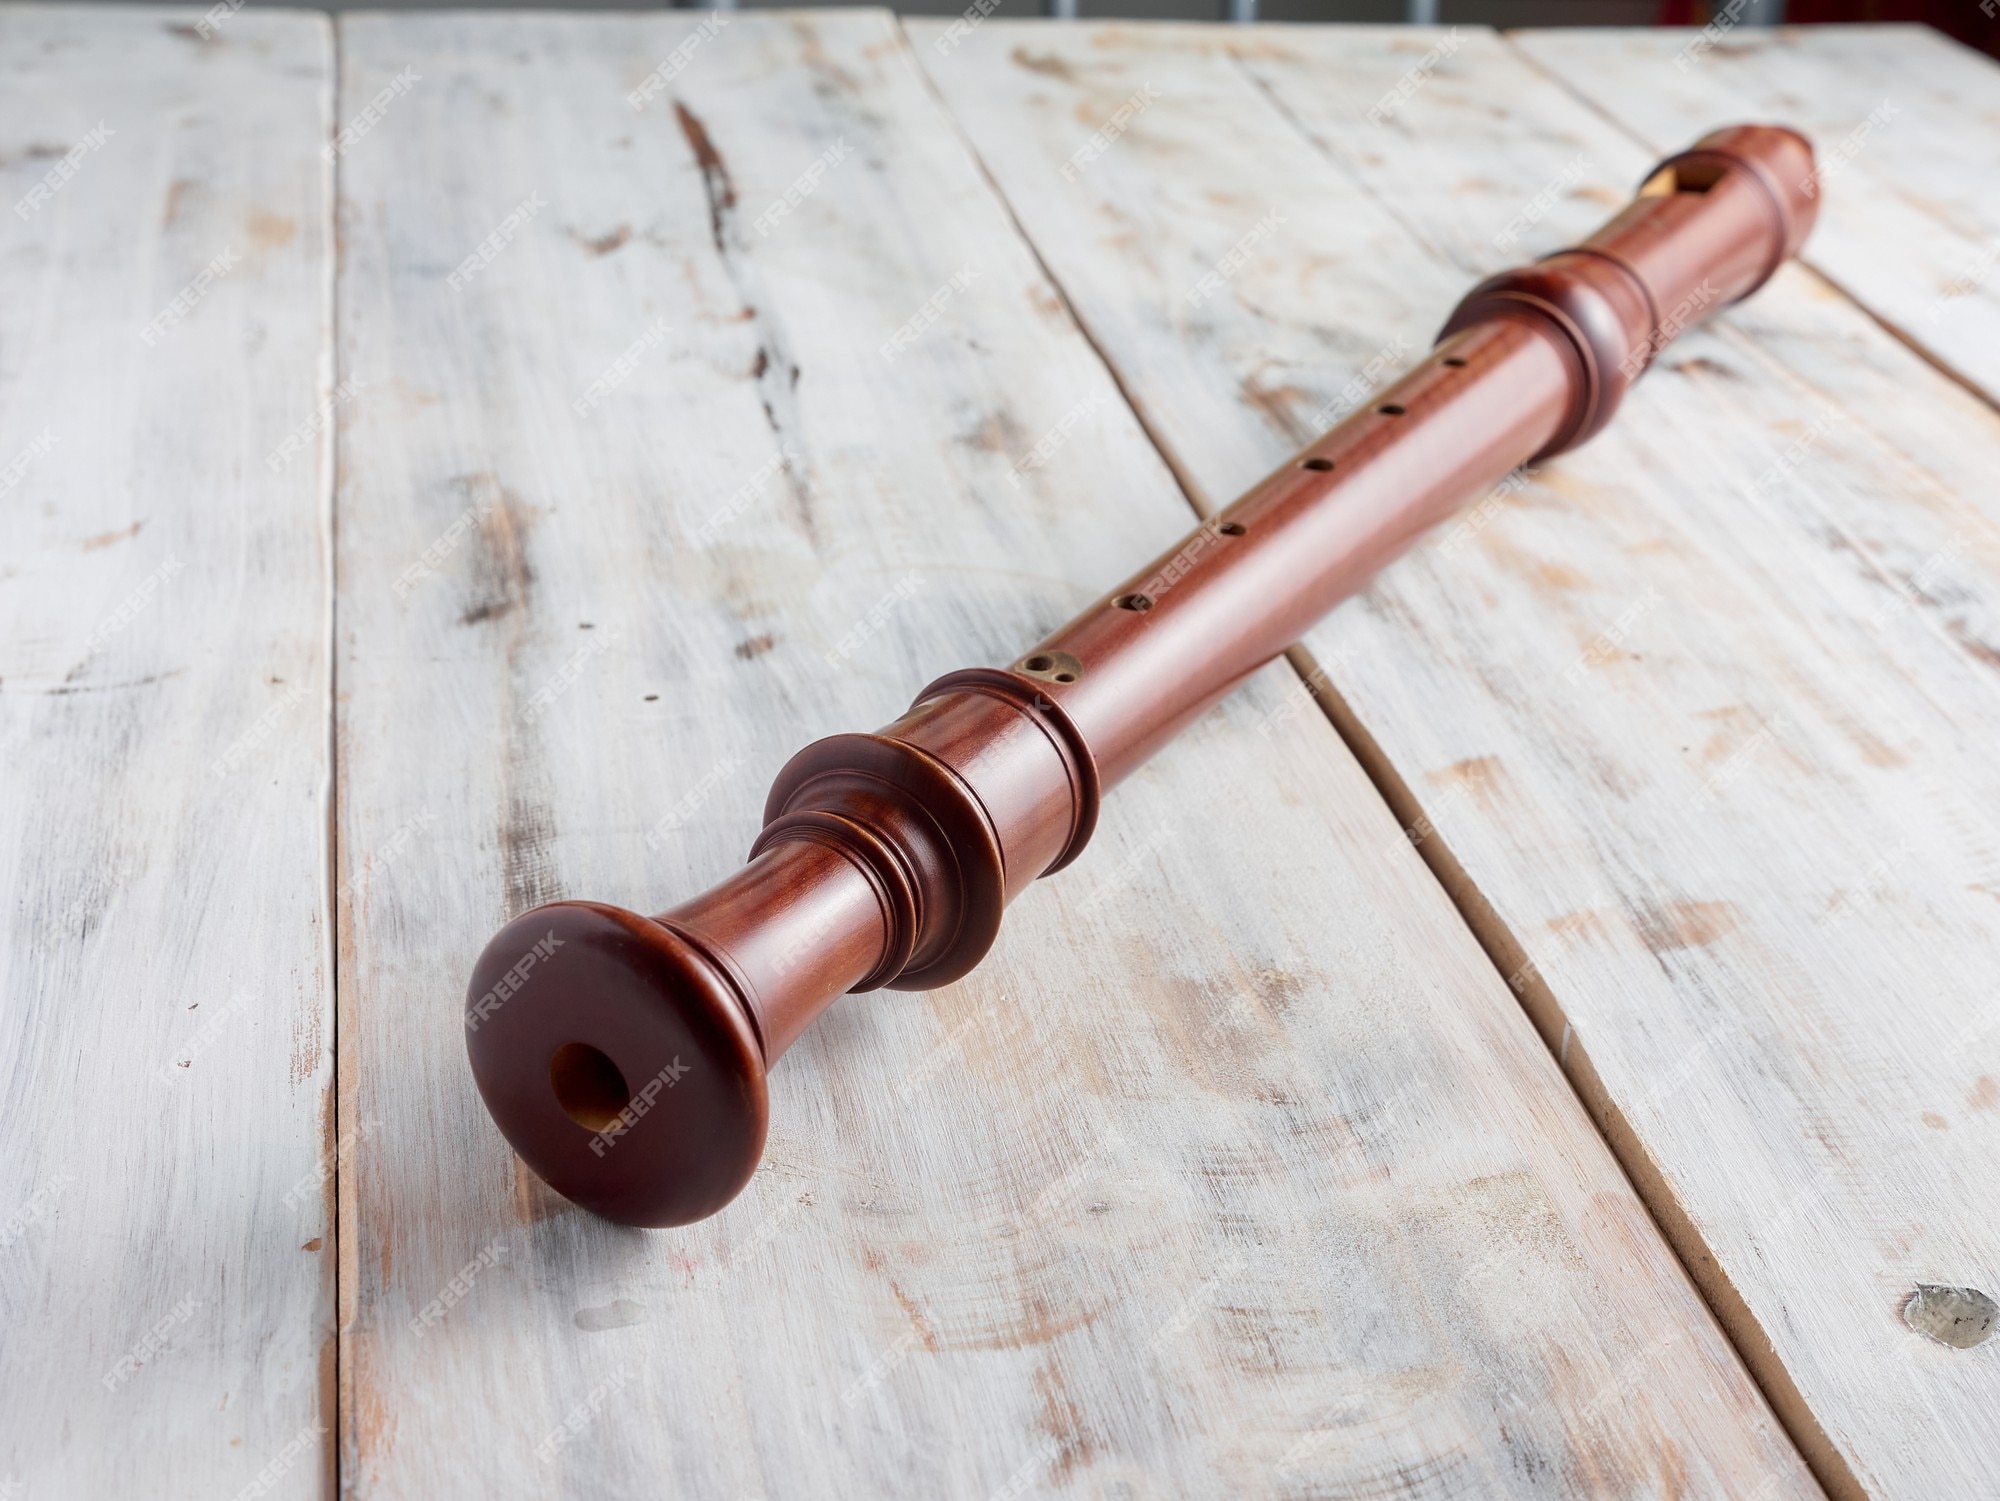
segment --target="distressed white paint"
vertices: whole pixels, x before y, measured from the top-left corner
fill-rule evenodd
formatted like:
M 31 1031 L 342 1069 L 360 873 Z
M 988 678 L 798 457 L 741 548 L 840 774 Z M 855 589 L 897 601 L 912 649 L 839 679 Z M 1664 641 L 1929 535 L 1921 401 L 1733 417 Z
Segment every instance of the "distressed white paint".
M 2000 1365 L 1920 1336 L 1898 1314 L 1918 1284 L 1991 1288 L 2000 1278 L 2000 1013 L 1996 1013 L 1996 667 L 2000 659 L 2000 542 L 1990 478 L 2000 465 L 2000 420 L 1811 273 L 1793 268 L 1715 327 L 1687 336 L 1637 388 L 1613 429 L 1423 547 L 1308 639 L 1399 806 L 1440 830 L 1428 852 L 1495 953 L 1830 1487 L 1920 1498 L 1987 1494 L 2000 1433 Z M 1027 231 L 1198 502 L 1219 505 L 1289 452 L 1383 351 L 1420 351 L 1472 278 L 1574 241 L 1623 201 L 1651 156 L 1489 35 L 1464 30 L 1445 56 L 1438 33 L 1089 27 L 1060 33 L 990 23 L 947 57 L 916 43 Z M 1145 82 L 1163 96 L 1074 184 L 1059 175 L 1076 133 Z M 1219 295 L 1192 305 L 1187 291 L 1271 212 L 1284 216 Z M 1607 39 L 1600 70 L 1582 37 L 1565 44 L 1574 74 L 1613 80 L 1623 40 Z M 1718 107 L 1683 112 L 1663 150 L 1715 123 Z M 1260 96 L 1291 124 L 1247 129 Z M 1651 98 L 1635 71 L 1612 103 Z
M 334 1266 L 331 1186 L 316 1171 L 333 1104 L 327 871 L 328 443 L 319 440 L 275 473 L 264 460 L 316 408 L 330 363 L 328 173 L 318 154 L 331 99 L 332 35 L 323 17 L 242 13 L 204 42 L 192 10 L 0 6 L 0 814 L 0 1458 L 0 1493 L 28 1498 L 156 1494 L 232 1496 L 268 1471 L 267 1496 L 322 1496 L 331 1482 Z
M 346 1482 L 359 1497 L 701 1495 L 1812 1494 L 1811 1482 L 1513 999 L 1346 751 L 1280 665 L 1207 718 L 1115 797 L 1084 860 L 1019 902 L 989 962 L 956 987 L 843 1000 L 776 1069 L 769 1159 L 739 1203 L 704 1225 L 656 1234 L 614 1228 L 551 1196 L 517 1167 L 480 1107 L 462 1056 L 460 985 L 487 933 L 524 904 L 564 894 L 662 906 L 736 868 L 776 766 L 813 735 L 883 723 L 937 672 L 1010 656 L 1189 525 L 1187 505 L 949 125 L 886 14 L 735 18 L 686 52 L 668 93 L 633 111 L 626 98 L 697 32 L 698 17 L 441 15 L 343 21 L 343 119 L 408 67 L 421 78 L 343 158 L 342 374 L 365 380 L 340 446 L 341 1123 L 368 1129 L 344 1179 Z M 962 287 L 892 360 L 881 349 L 956 278 Z M 1284 133 L 1249 93 L 1224 121 L 1253 138 Z M 1066 154 L 1103 122 L 1087 110 L 1060 122 Z M 1038 469 L 1019 461 L 1059 425 L 1073 435 Z M 888 599 L 885 627 L 854 644 L 855 624 Z

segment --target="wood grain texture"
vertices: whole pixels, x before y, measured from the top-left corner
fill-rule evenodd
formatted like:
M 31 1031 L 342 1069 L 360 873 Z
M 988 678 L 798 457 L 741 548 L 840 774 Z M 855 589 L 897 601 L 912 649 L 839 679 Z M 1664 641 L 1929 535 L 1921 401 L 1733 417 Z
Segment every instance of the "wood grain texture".
M 766 1165 L 715 1220 L 667 1234 L 626 1231 L 572 1209 L 519 1171 L 478 1103 L 463 1056 L 460 985 L 485 935 L 525 904 L 563 894 L 663 905 L 738 865 L 777 764 L 813 735 L 886 721 L 932 674 L 1010 656 L 1188 526 L 1187 504 L 973 164 L 888 15 L 562 18 L 443 15 L 344 20 L 341 118 L 415 75 L 343 161 L 342 377 L 364 380 L 340 443 L 341 1126 L 356 1142 L 343 1180 L 345 1483 L 357 1496 L 1505 1495 L 1814 1494 L 1808 1476 L 1512 998 L 1359 769 L 1282 665 L 1266 672 L 1117 793 L 1084 860 L 1021 901 L 989 962 L 955 987 L 843 999 L 778 1067 Z M 1268 133 L 1271 113 L 1252 96 L 1234 123 Z
M 1332 678 L 1331 706 L 1502 965 L 1831 1490 L 1918 1498 L 1990 1491 L 2000 1365 L 1917 1334 L 1900 1314 L 1925 1283 L 1996 1290 L 2000 1027 L 1990 994 L 1996 947 L 1993 735 L 2000 557 L 1990 477 L 2000 459 L 1997 418 L 1810 272 L 1792 268 L 1717 326 L 1685 337 L 1643 382 L 1609 432 L 1476 508 L 1307 639 Z M 947 53 L 918 25 L 917 48 L 1058 281 L 1198 503 L 1222 503 L 1422 348 L 1470 278 L 1574 242 L 1624 199 L 1651 156 L 1486 33 L 1084 27 L 1054 33 L 990 24 Z M 1061 176 L 1078 128 L 1150 82 L 1162 97 L 1073 182 Z M 1245 129 L 1246 96 L 1263 96 L 1292 128 Z M 1196 302 L 1189 294 L 1223 264 L 1225 288 Z M 1691 113 L 1666 146 L 1715 122 Z
M 327 912 L 329 443 L 309 440 L 275 469 L 266 460 L 315 412 L 330 364 L 330 175 L 320 157 L 331 99 L 332 33 L 322 17 L 244 14 L 203 42 L 193 12 L 0 6 L 0 710 L 0 1134 L 0 1491 L 16 1496 L 233 1495 L 264 1477 L 266 1496 L 321 1496 L 332 1481 L 334 1267 L 331 1184 L 318 1172 L 332 1111 L 332 986 Z
M 1703 32 L 1674 29 L 1639 31 L 1523 31 L 1509 37 L 1526 55 L 1657 150 L 1718 123 L 1748 116 L 1786 119 L 1812 135 L 1821 158 L 1822 214 L 1805 258 L 1855 299 L 1961 379 L 2000 402 L 2000 73 L 1996 63 L 1926 27 L 1817 26 L 1791 29 L 1735 29 L 1706 46 Z

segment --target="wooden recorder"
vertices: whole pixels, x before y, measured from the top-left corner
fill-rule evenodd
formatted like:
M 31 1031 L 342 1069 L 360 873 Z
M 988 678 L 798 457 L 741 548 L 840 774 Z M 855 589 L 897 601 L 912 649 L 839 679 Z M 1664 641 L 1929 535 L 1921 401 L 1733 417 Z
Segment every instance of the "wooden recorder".
M 1812 148 L 1797 132 L 1772 126 L 1731 126 L 1659 165 L 1626 208 L 1579 246 L 1485 280 L 1456 307 L 1429 356 L 1385 391 L 1007 667 L 959 670 L 929 685 L 902 717 L 874 734 L 840 734 L 805 747 L 778 772 L 748 864 L 707 892 L 650 918 L 596 902 L 562 901 L 523 912 L 492 938 L 474 967 L 465 1007 L 469 1061 L 487 1108 L 520 1157 L 559 1193 L 610 1219 L 641 1226 L 682 1225 L 721 1210 L 749 1181 L 766 1142 L 768 1069 L 833 999 L 852 990 L 941 987 L 971 971 L 995 940 L 1006 905 L 1033 880 L 1076 861 L 1092 835 L 1101 797 L 1199 713 L 1285 649 L 1431 527 L 1490 490 L 1514 468 L 1574 448 L 1608 423 L 1629 385 L 1682 328 L 1753 292 L 1802 244 L 1817 211 Z

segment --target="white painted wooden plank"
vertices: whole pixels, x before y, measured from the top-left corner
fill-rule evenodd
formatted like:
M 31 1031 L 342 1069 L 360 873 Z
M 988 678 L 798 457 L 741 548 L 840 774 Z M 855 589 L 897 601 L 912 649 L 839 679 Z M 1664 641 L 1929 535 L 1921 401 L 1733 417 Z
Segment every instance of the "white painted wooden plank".
M 1992 1204 L 2000 1187 L 2000 1025 L 1994 1009 L 1995 709 L 2000 554 L 1990 477 L 2000 459 L 2000 421 L 1812 274 L 1792 269 L 1717 326 L 1688 336 L 1641 385 L 1610 432 L 1475 511 L 1308 638 L 1339 692 L 1335 703 L 1615 1143 L 1830 1489 L 1928 1498 L 1990 1490 L 2000 1375 L 1985 1350 L 1954 1350 L 1914 1332 L 1899 1315 L 1921 1284 L 1995 1286 Z M 1219 505 L 1419 350 L 1474 277 L 1574 241 L 1627 196 L 1649 155 L 1483 32 L 1088 27 L 1058 34 L 993 24 L 948 50 L 935 27 L 912 26 L 920 53 L 1096 342 L 1198 500 Z M 1164 95 L 1073 182 L 1060 174 L 1083 128 L 1151 81 Z M 1289 137 L 1228 129 L 1246 89 L 1268 96 L 1298 127 Z M 1217 296 L 1190 297 L 1240 245 L 1239 265 Z
M 1786 119 L 1812 134 L 1819 151 L 1822 211 L 1807 261 L 1954 374 L 2000 402 L 2000 65 L 1926 27 L 1816 26 L 1709 33 L 1674 29 L 1519 32 L 1510 38 L 1530 57 L 1656 149 L 1718 122 L 1749 116 Z
M 328 170 L 320 155 L 330 102 L 331 28 L 308 14 L 242 14 L 203 40 L 196 10 L 0 6 L 0 605 L 0 1311 L 0 1493 L 33 1498 L 150 1494 L 323 1495 L 332 1478 L 334 1268 L 331 1185 L 318 1170 L 332 1107 L 330 942 L 327 929 L 328 443 L 318 438 L 275 467 L 265 461 L 314 415 L 330 364 Z
M 931 674 L 1008 657 L 1188 526 L 1187 506 L 936 104 L 886 13 L 782 17 L 363 17 L 342 22 L 343 118 L 413 76 L 343 160 L 342 371 L 363 382 L 340 446 L 341 1124 L 353 1136 L 346 1204 L 345 1479 L 358 1496 L 672 1495 L 1813 1494 L 1809 1478 L 1504 986 L 1354 763 L 1281 666 L 1217 711 L 1115 797 L 1084 860 L 1019 903 L 989 963 L 957 987 L 843 1000 L 776 1070 L 769 1157 L 741 1201 L 684 1231 L 634 1233 L 573 1210 L 520 1171 L 480 1108 L 462 1053 L 460 986 L 488 933 L 528 902 L 575 893 L 663 906 L 739 865 L 776 766 L 813 735 L 885 722 Z M 846 655 L 843 638 L 884 600 L 886 625 Z M 1021 459 L 1058 427 L 1071 436 L 1039 467 Z M 1254 97 L 1237 125 L 1273 129 Z

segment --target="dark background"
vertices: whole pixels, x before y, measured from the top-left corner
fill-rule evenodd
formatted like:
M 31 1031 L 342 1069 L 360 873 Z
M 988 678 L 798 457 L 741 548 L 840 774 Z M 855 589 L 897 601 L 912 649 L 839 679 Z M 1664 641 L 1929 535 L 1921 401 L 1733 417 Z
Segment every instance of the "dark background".
M 1477 0 L 1256 0 L 1259 21 L 1391 23 L 1423 18 L 1441 23 L 1511 27 L 1608 25 L 1704 25 L 1729 6 L 1728 0 Z M 2000 57 L 2000 0 L 1739 0 L 1734 13 L 1742 25 L 1892 22 L 1928 24 L 1988 54 Z M 481 9 L 663 9 L 662 0 L 317 0 L 289 0 L 307 8 L 346 9 L 466 8 Z M 1080 18 L 1226 20 L 1229 0 L 1073 0 Z M 970 0 L 881 0 L 903 15 L 957 15 L 965 10 Z M 1058 0 L 1001 0 L 992 13 L 1013 19 L 1046 15 Z M 852 3 L 856 0 L 740 0 L 726 8 L 775 9 Z M 206 8 L 203 0 L 153 0 L 198 10 Z

